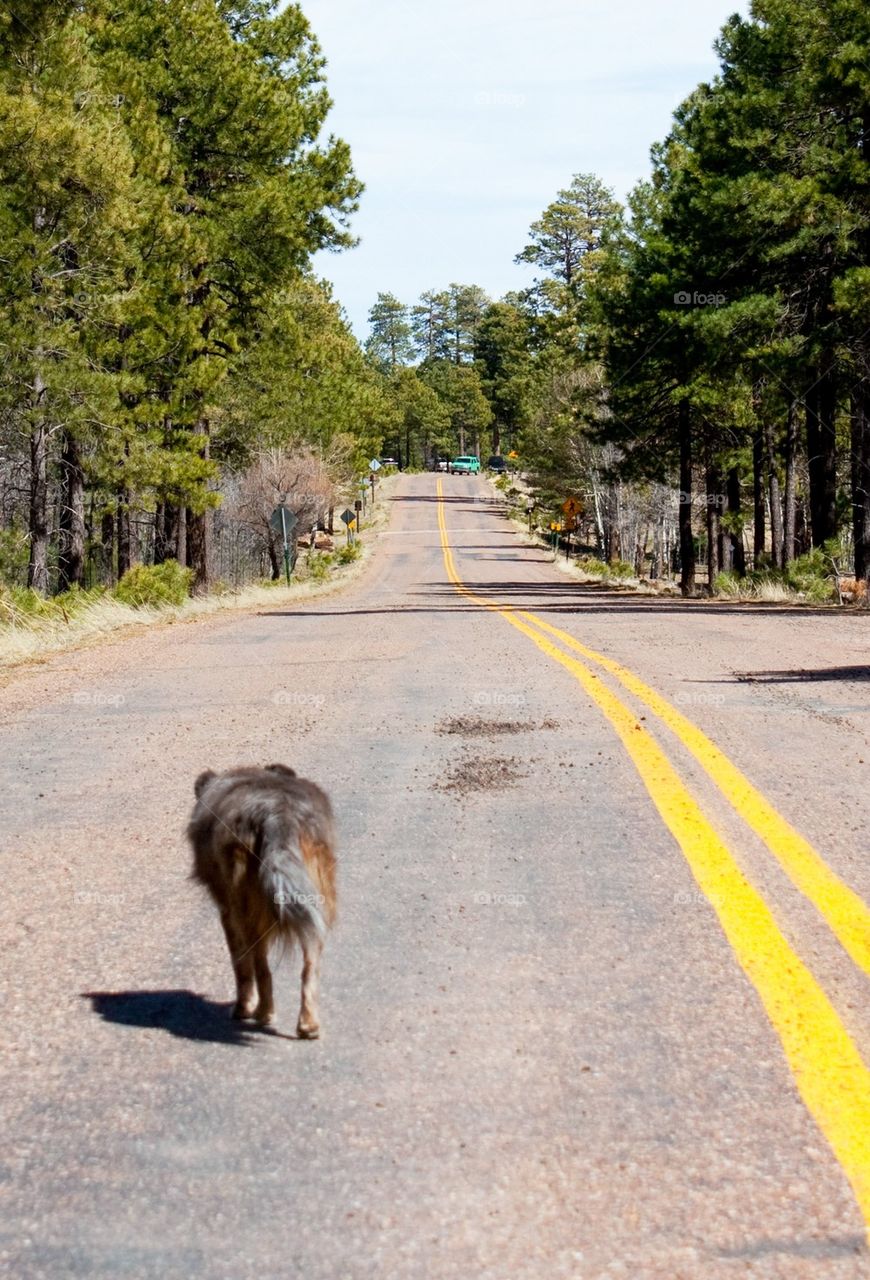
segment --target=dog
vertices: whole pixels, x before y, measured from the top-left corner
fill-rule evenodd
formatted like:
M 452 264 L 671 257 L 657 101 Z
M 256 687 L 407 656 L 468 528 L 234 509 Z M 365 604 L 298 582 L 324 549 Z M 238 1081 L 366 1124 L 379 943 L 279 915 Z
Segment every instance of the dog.
M 186 832 L 194 853 L 193 879 L 205 886 L 218 908 L 235 974 L 237 995 L 232 1017 L 239 1020 L 252 1018 L 264 1027 L 274 1021 L 272 978 L 268 957 L 271 944 L 300 942 L 303 958 L 301 1006 L 296 1033 L 302 1039 L 315 1039 L 320 1035 L 318 1008 L 320 960 L 326 933 L 336 917 L 336 868 L 334 818 L 328 797 L 315 783 L 299 778 L 293 769 L 276 763 L 265 767 L 238 767 L 217 775 L 209 769 L 195 780 L 195 806 Z

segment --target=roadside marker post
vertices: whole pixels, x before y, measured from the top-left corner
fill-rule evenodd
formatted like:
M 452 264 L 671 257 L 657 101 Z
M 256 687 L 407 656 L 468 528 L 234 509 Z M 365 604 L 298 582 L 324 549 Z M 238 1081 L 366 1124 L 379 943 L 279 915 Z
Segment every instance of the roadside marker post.
M 291 580 L 290 537 L 298 522 L 297 515 L 282 503 L 273 513 L 270 521 L 271 527 L 281 534 L 283 545 L 283 552 L 286 581 L 289 587 Z
M 361 527 L 362 516 L 365 512 L 365 498 L 363 495 L 362 499 L 357 498 L 354 503 L 354 507 L 356 514 L 356 518 L 357 528 Z

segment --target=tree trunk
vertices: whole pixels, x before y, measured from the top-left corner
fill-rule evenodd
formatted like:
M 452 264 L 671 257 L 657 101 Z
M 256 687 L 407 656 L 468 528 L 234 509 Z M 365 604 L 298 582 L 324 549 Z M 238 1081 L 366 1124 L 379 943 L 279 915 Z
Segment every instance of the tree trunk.
M 820 546 L 836 536 L 836 500 L 837 496 L 836 473 L 837 454 L 836 437 L 837 386 L 833 359 L 827 356 L 819 367 L 817 379 L 805 397 L 806 409 L 806 428 L 810 489 L 810 517 L 813 546 Z
M 613 563 L 621 558 L 621 550 L 619 530 L 615 521 L 611 519 L 608 525 L 607 548 L 607 563 Z
M 636 576 L 642 577 L 644 573 L 646 561 L 647 548 L 649 540 L 650 530 L 648 521 L 644 528 L 642 536 L 638 527 L 638 537 L 636 542 L 635 561 L 635 568 Z
M 812 545 L 812 541 L 809 524 L 807 502 L 802 500 L 796 507 L 795 536 L 795 557 L 806 554 Z
M 176 544 L 175 557 L 181 567 L 188 567 L 187 524 L 188 512 L 186 506 L 178 507 L 178 513 L 176 533 Z
M 129 491 L 122 489 L 117 494 L 117 567 L 119 581 L 132 565 L 132 548 L 129 500 Z
M 160 564 L 177 557 L 178 551 L 178 532 L 179 520 L 181 512 L 179 508 L 172 503 L 163 501 L 157 506 L 155 521 L 154 564 Z
M 100 544 L 101 564 L 101 572 L 104 585 L 112 585 L 114 581 L 115 517 L 111 512 L 106 512 L 103 516 L 101 522 Z
M 649 573 L 650 579 L 654 581 L 662 577 L 662 573 L 663 551 L 665 543 L 665 538 L 663 526 L 656 524 L 653 531 L 653 540 L 651 560 Z
M 764 473 L 764 443 L 763 428 L 757 422 L 753 432 L 752 447 L 753 469 L 753 568 L 759 568 L 766 549 L 766 519 Z
M 768 422 L 765 426 L 764 433 L 768 474 L 768 488 L 771 522 L 771 558 L 774 566 L 781 566 L 783 553 L 783 516 L 781 495 L 777 463 L 775 439 L 772 425 Z
M 61 489 L 59 573 L 58 590 L 64 591 L 84 583 L 84 509 L 85 505 L 84 476 L 78 440 L 69 432 L 65 430 L 63 436 L 61 463 Z
M 680 459 L 680 477 L 679 538 L 681 569 L 681 591 L 684 596 L 693 595 L 695 588 L 696 563 L 692 524 L 693 505 L 692 500 L 693 471 L 692 464 L 692 441 L 690 411 L 688 403 L 681 401 L 678 410 L 678 420 Z
M 192 594 L 199 595 L 207 593 L 211 579 L 211 509 L 207 508 L 201 513 L 188 510 L 187 529 L 188 563 L 193 571 Z M 197 424 L 197 434 L 202 437 L 201 455 L 206 461 L 209 456 L 209 422 L 204 419 Z
M 731 544 L 731 565 L 733 569 L 740 577 L 744 577 L 746 572 L 746 560 L 742 532 L 742 512 L 740 478 L 739 470 L 736 466 L 729 469 L 727 477 L 727 502 L 729 516 L 733 515 L 738 518 L 729 533 Z
M 720 571 L 720 522 L 723 505 L 721 490 L 722 486 L 722 476 L 717 466 L 709 462 L 706 473 L 706 516 L 708 591 L 713 594 L 715 580 Z
M 607 562 L 612 563 L 621 558 L 622 551 L 620 531 L 619 492 L 616 487 L 610 486 L 607 495 Z
M 863 381 L 853 394 L 851 422 L 851 472 L 855 573 L 856 579 L 867 579 L 870 574 L 870 384 Z
M 601 491 L 597 475 L 594 471 L 591 477 L 592 484 L 596 537 L 599 555 L 606 560 L 608 545 L 601 496 Z
M 187 537 L 189 564 L 193 571 L 192 594 L 201 595 L 207 593 L 211 577 L 211 566 L 210 509 L 200 513 L 189 510 L 187 524 Z
M 30 407 L 33 415 L 30 432 L 29 544 L 27 585 L 42 594 L 48 594 L 48 582 L 49 518 L 48 513 L 48 462 L 49 436 L 45 413 L 45 383 L 40 371 L 43 352 L 37 347 L 34 358 L 33 387 Z M 39 207 L 34 210 L 32 223 L 34 235 L 37 239 L 45 229 L 47 218 L 45 208 Z M 31 275 L 31 285 L 36 303 L 44 285 L 35 265 Z
M 33 401 L 34 417 L 30 438 L 29 556 L 27 586 L 43 594 L 48 593 L 48 556 L 49 534 L 48 503 L 48 430 L 44 415 L 44 383 L 40 375 L 36 374 L 34 378 Z
M 271 577 L 272 581 L 278 581 L 281 576 L 281 569 L 274 537 L 270 529 L 268 539 L 267 548 L 270 565 Z
M 793 401 L 789 404 L 787 420 L 784 463 L 785 469 L 784 523 L 781 566 L 785 570 L 795 557 L 796 507 L 796 485 L 797 427 L 797 404 Z

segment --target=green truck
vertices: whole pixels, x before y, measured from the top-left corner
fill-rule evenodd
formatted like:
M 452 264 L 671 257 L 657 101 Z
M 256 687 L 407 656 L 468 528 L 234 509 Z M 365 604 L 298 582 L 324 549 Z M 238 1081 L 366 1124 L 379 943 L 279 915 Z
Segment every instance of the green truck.
M 453 459 L 448 469 L 455 474 L 476 474 L 480 472 L 480 459 L 475 456 L 460 456 Z

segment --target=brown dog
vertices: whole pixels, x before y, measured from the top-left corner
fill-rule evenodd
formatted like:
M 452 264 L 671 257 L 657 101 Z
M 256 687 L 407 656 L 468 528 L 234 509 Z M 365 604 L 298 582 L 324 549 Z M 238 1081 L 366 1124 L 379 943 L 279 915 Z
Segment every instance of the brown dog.
M 193 878 L 205 885 L 219 908 L 237 983 L 236 1019 L 252 1018 L 264 1025 L 274 1021 L 272 978 L 267 957 L 270 945 L 277 940 L 300 942 L 303 954 L 302 997 L 297 1033 L 302 1038 L 318 1038 L 319 1026 L 317 1006 L 320 958 L 327 928 L 334 922 L 336 905 L 333 814 L 327 796 L 314 783 L 298 778 L 293 770 L 278 764 L 265 767 L 239 767 L 218 775 L 206 770 L 195 782 L 196 803 L 187 831 L 194 853 Z

